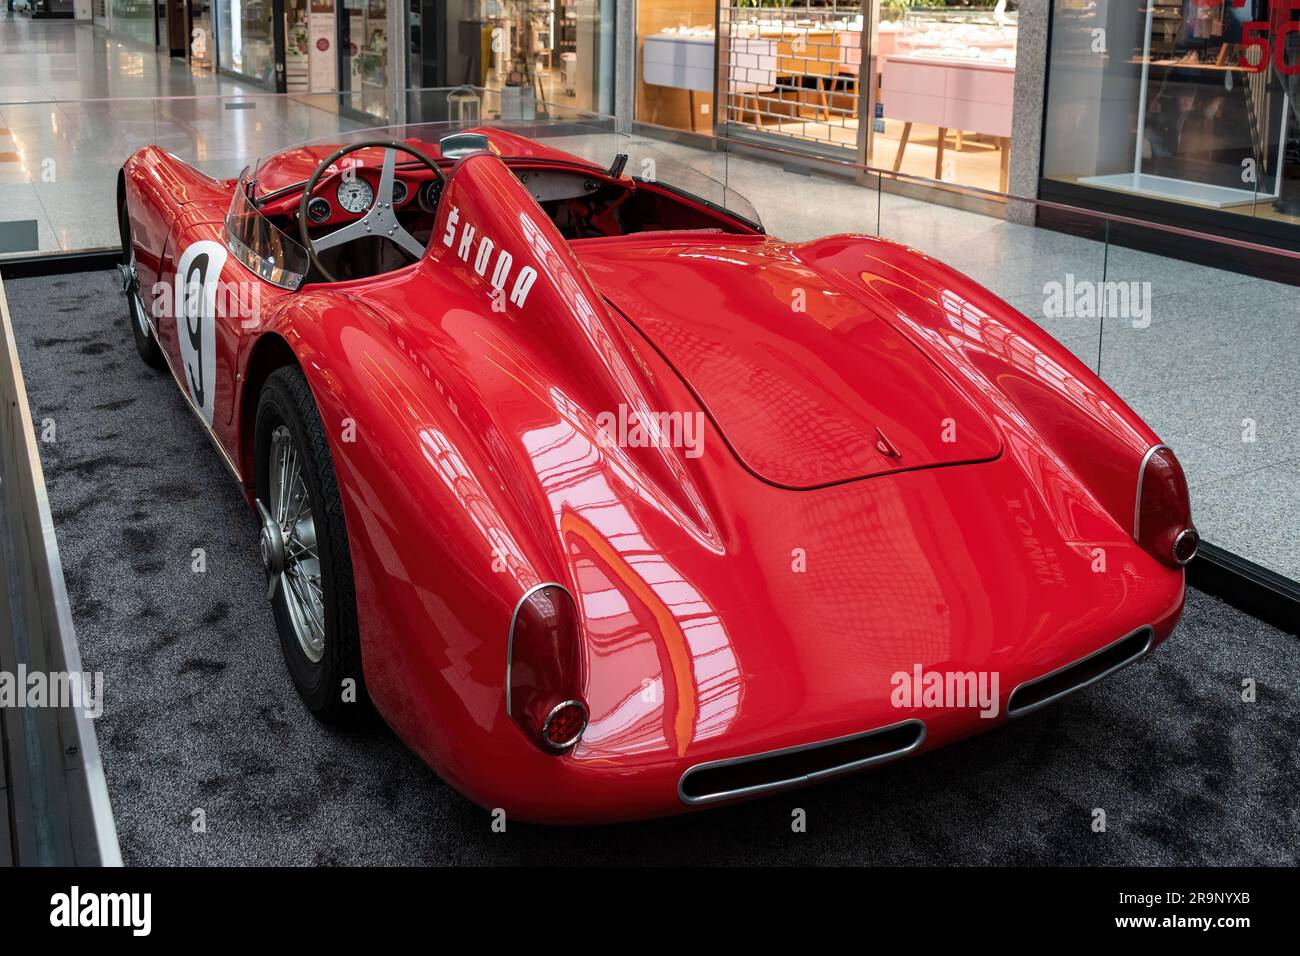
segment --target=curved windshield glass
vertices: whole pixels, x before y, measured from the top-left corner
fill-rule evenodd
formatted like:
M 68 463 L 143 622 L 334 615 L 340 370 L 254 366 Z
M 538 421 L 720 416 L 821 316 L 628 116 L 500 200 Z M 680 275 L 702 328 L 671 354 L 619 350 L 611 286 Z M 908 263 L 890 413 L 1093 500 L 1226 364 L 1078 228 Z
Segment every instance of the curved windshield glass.
M 761 230 L 762 224 L 758 212 L 749 200 L 726 185 L 728 154 L 703 151 L 689 146 L 638 137 L 629 139 L 622 150 L 629 156 L 625 172 L 636 179 L 657 184 L 704 201 L 710 205 L 727 211 Z
M 302 283 L 309 269 L 309 256 L 304 248 L 263 216 L 252 198 L 255 185 L 246 168 L 239 178 L 225 222 L 227 246 L 233 255 L 252 272 L 267 281 L 287 289 L 297 289 Z

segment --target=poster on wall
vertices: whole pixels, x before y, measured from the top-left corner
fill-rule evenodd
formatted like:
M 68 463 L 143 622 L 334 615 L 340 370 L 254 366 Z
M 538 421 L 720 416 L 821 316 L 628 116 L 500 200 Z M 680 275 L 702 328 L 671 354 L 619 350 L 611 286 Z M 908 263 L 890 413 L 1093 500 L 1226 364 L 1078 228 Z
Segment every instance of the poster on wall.
M 311 0 L 309 12 L 309 42 L 310 88 L 312 92 L 329 92 L 337 89 L 337 52 L 335 48 L 335 0 Z

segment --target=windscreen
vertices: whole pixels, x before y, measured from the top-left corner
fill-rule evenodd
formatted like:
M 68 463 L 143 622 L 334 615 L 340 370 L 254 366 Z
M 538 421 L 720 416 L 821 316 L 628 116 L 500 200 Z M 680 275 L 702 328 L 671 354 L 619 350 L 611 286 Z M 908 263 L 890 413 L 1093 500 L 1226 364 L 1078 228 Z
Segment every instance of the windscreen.
M 253 185 L 247 167 L 240 176 L 225 222 L 227 245 L 233 255 L 252 272 L 267 281 L 287 289 L 297 289 L 307 274 L 309 266 L 309 255 L 300 244 L 266 219 L 252 200 Z
M 758 212 L 749 200 L 726 185 L 729 158 L 726 153 L 702 150 L 688 145 L 636 137 L 630 139 L 623 150 L 629 155 L 625 172 L 637 179 L 655 183 L 704 201 L 708 204 L 727 211 L 761 229 L 762 225 Z

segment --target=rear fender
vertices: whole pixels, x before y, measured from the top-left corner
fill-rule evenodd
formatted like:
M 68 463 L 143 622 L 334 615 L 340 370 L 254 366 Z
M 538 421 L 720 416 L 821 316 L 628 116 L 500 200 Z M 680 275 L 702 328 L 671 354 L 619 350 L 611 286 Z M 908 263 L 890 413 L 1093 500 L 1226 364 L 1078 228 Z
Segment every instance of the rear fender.
M 470 722 L 485 730 L 504 718 L 502 700 L 507 628 L 520 594 L 541 581 L 568 581 L 568 569 L 543 496 L 525 483 L 492 479 L 502 471 L 492 436 L 476 427 L 474 416 L 458 403 L 464 400 L 455 369 L 405 347 L 386 318 L 338 290 L 300 292 L 265 331 L 284 342 L 308 380 L 325 429 L 342 499 L 352 558 L 365 678 L 374 705 L 398 734 L 434 764 L 455 763 L 455 752 L 442 729 Z M 250 388 L 240 417 L 250 465 L 257 394 Z M 253 492 L 254 473 L 247 468 L 248 491 Z M 465 694 L 466 682 L 479 688 L 478 694 Z M 248 351 L 280 347 L 259 344 Z

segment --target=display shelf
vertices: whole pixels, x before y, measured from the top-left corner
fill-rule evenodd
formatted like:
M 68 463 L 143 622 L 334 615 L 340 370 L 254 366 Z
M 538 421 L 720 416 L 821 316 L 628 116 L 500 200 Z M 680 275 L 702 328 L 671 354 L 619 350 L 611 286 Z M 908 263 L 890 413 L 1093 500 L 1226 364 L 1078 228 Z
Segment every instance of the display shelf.
M 1080 177 L 1079 183 L 1153 198 L 1192 203 L 1212 208 L 1224 209 L 1251 204 L 1260 201 L 1270 202 L 1277 198 L 1275 193 L 1257 193 L 1252 191 L 1138 172 Z

